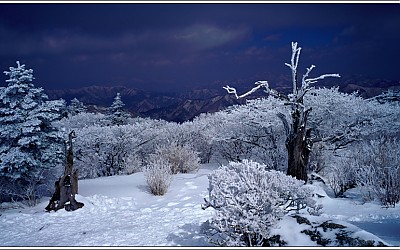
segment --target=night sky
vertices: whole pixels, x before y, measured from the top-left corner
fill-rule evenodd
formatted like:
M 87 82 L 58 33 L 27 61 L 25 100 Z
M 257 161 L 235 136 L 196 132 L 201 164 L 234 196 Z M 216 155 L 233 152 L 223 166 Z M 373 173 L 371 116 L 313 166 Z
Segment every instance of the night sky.
M 257 80 L 271 80 L 282 74 L 290 76 L 290 69 L 283 64 L 290 61 L 292 41 L 297 41 L 302 48 L 299 70 L 302 74 L 311 63 L 317 65 L 312 76 L 327 73 L 338 73 L 342 75 L 361 74 L 379 78 L 400 80 L 400 3 L 386 4 L 327 4 L 262 3 L 258 4 L 228 3 L 224 4 L 198 3 L 165 4 L 155 3 L 146 4 L 132 3 L 117 4 L 105 3 L 82 4 L 40 3 L 30 4 L 0 3 L 0 68 L 3 72 L 19 60 L 29 68 L 33 68 L 36 79 L 34 84 L 48 89 L 73 88 L 94 85 L 122 85 L 147 90 L 157 90 L 161 92 L 187 90 L 226 83 L 232 85 L 245 82 L 250 86 Z M 3 73 L 0 85 L 5 86 L 6 77 Z

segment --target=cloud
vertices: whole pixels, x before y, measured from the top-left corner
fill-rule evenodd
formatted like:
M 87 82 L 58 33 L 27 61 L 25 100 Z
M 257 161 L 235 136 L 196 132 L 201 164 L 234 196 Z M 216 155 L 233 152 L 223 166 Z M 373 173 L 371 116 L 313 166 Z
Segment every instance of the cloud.
M 240 41 L 248 34 L 248 30 L 246 28 L 242 27 L 226 29 L 211 25 L 206 25 L 202 24 L 200 25 L 194 25 L 186 28 L 174 35 L 173 37 L 177 42 L 181 42 L 185 44 L 190 46 L 196 50 L 203 50 L 212 49 L 234 42 Z
M 224 28 L 209 24 L 197 24 L 195 25 L 188 25 L 183 28 L 171 27 L 167 29 L 148 29 L 139 31 L 135 30 L 125 30 L 112 35 L 88 33 L 76 30 L 69 30 L 65 29 L 61 30 L 44 31 L 33 34 L 27 33 L 15 35 L 7 30 L 3 29 L 1 33 L 11 34 L 5 39 L 0 47 L 0 55 L 27 56 L 62 57 L 73 62 L 88 62 L 101 59 L 105 61 L 109 60 L 115 63 L 132 63 L 142 67 L 148 67 L 152 66 L 161 67 L 169 66 L 173 64 L 189 64 L 197 62 L 199 58 L 211 57 L 215 51 L 222 47 L 237 43 L 245 38 L 249 31 L 243 27 L 233 28 Z
M 282 35 L 280 34 L 271 34 L 269 35 L 268 35 L 263 39 L 268 42 L 274 41 L 278 41 L 280 40 Z

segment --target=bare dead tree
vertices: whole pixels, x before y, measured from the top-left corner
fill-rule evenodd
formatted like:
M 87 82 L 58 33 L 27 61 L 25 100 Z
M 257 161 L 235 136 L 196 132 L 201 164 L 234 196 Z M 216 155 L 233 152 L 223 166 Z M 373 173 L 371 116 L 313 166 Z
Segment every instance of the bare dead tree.
M 298 75 L 297 70 L 301 48 L 302 47 L 297 47 L 297 42 L 292 42 L 292 50 L 291 63 L 284 63 L 291 69 L 293 89 L 292 93 L 285 95 L 269 87 L 268 81 L 258 81 L 254 84 L 258 85 L 242 95 L 238 95 L 235 88 L 228 86 L 224 87 L 228 93 L 235 95 L 237 99 L 243 98 L 253 93 L 261 88 L 265 88 L 265 92 L 284 101 L 286 105 L 290 105 L 291 109 L 291 114 L 289 118 L 285 115 L 281 113 L 276 114 L 282 122 L 285 128 L 286 134 L 286 140 L 285 144 L 288 156 L 288 165 L 287 174 L 301 180 L 307 181 L 307 167 L 312 146 L 314 142 L 313 138 L 311 136 L 312 128 L 308 127 L 307 124 L 308 116 L 312 109 L 311 107 L 304 107 L 303 100 L 305 94 L 311 89 L 310 85 L 315 83 L 319 80 L 329 77 L 340 77 L 339 74 L 325 74 L 315 78 L 308 78 L 310 73 L 315 66 L 316 65 L 311 65 L 301 79 L 301 87 L 298 83 Z
M 76 137 L 74 130 L 69 133 L 68 141 L 65 142 L 66 162 L 63 176 L 58 179 L 55 183 L 55 191 L 52 196 L 48 204 L 45 209 L 49 211 L 53 210 L 56 211 L 63 208 L 68 211 L 73 211 L 80 208 L 84 206 L 84 204 L 80 202 L 76 201 L 75 196 L 78 192 L 78 174 L 76 169 L 73 173 L 73 147 L 72 140 Z

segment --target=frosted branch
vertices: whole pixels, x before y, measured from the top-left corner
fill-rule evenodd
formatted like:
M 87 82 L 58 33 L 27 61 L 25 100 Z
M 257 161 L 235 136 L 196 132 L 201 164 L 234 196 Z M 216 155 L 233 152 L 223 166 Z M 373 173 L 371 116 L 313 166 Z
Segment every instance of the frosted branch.
M 325 74 L 315 78 L 307 79 L 307 78 L 314 67 L 315 69 L 315 65 L 311 65 L 307 70 L 305 74 L 303 75 L 302 80 L 302 85 L 297 98 L 297 101 L 301 99 L 306 93 L 310 88 L 309 89 L 310 84 L 316 83 L 319 80 L 323 79 L 327 77 L 340 77 L 340 75 L 338 74 Z
M 314 67 L 315 69 L 315 65 L 311 65 L 310 68 L 307 68 L 307 72 L 303 75 L 302 80 L 302 89 L 304 89 L 308 88 L 309 84 L 309 83 L 306 78 L 308 77 L 310 72 L 311 72 Z
M 263 87 L 265 87 L 267 92 L 269 92 L 269 85 L 267 81 L 258 81 L 254 83 L 257 85 L 257 86 L 253 88 L 249 91 L 241 95 L 238 95 L 237 92 L 236 88 L 231 87 L 227 85 L 226 87 L 222 87 L 230 94 L 234 94 L 238 100 L 245 97 L 253 93 L 259 89 Z
M 292 49 L 291 64 L 286 63 L 284 64 L 290 68 L 292 72 L 293 90 L 293 95 L 297 96 L 297 70 L 299 59 L 301 48 L 302 47 L 297 47 L 297 42 L 292 42 Z
M 326 74 L 322 75 L 316 78 L 306 79 L 305 81 L 309 84 L 317 82 L 319 80 L 323 79 L 327 77 L 336 77 L 340 78 L 340 75 L 338 74 Z

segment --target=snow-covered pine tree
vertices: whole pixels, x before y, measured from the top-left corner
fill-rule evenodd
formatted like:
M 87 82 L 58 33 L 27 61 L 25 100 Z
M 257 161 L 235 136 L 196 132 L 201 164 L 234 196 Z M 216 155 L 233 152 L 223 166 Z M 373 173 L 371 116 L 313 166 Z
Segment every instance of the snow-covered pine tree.
M 84 113 L 87 112 L 87 108 L 86 107 L 83 103 L 84 102 L 79 101 L 77 98 L 73 98 L 71 101 L 70 105 L 68 105 L 67 110 L 69 115 L 74 116 L 80 113 Z
M 308 120 L 312 107 L 306 107 L 303 102 L 305 94 L 312 89 L 311 85 L 322 79 L 329 77 L 341 77 L 337 74 L 325 74 L 315 78 L 308 78 L 310 73 L 315 66 L 311 65 L 301 79 L 301 85 L 299 85 L 297 69 L 298 65 L 301 48 L 297 46 L 297 42 L 292 42 L 292 50 L 291 63 L 284 63 L 291 69 L 293 90 L 290 94 L 286 95 L 270 88 L 268 81 L 258 81 L 254 84 L 258 85 L 242 95 L 238 95 L 235 88 L 228 86 L 224 87 L 228 93 L 234 94 L 238 100 L 239 99 L 248 96 L 261 88 L 265 88 L 265 92 L 280 99 L 286 103 L 284 104 L 291 107 L 289 120 L 285 114 L 279 113 L 278 116 L 282 121 L 286 132 L 286 146 L 288 157 L 288 165 L 287 174 L 301 180 L 307 181 L 307 166 L 312 146 L 314 142 L 312 135 L 312 128 L 308 126 Z
M 32 69 L 27 69 L 17 61 L 17 68 L 9 67 L 10 71 L 4 71 L 5 75 L 10 78 L 6 81 L 9 85 L 0 89 L 0 181 L 3 188 L 2 192 L 4 197 L 11 198 L 26 198 L 27 187 L 37 186 L 44 183 L 44 179 L 46 175 L 51 173 L 54 168 L 64 159 L 64 148 L 62 135 L 52 126 L 51 122 L 60 118 L 61 114 L 65 109 L 65 101 L 61 100 L 49 101 L 47 96 L 42 88 L 36 88 L 32 82 L 34 78 Z M 30 193 L 36 195 L 35 191 Z
M 125 105 L 122 100 L 121 97 L 120 93 L 117 93 L 117 94 L 112 104 L 108 109 L 109 113 L 109 118 L 111 122 L 112 125 L 122 125 L 127 124 L 127 121 L 130 116 L 130 114 L 123 109 L 125 108 L 123 108 Z

